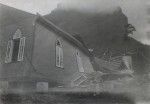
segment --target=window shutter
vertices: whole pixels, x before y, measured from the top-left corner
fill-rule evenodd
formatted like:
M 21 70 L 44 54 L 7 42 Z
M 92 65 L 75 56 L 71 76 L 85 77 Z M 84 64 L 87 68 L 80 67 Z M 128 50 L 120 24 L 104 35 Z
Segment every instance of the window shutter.
M 18 61 L 23 61 L 24 52 L 25 42 L 25 37 L 21 37 L 23 38 L 20 38 L 19 50 L 18 55 Z
M 60 63 L 60 67 L 63 68 L 63 51 L 61 47 L 59 47 L 59 53 Z
M 56 46 L 56 66 L 59 67 L 60 67 L 60 62 L 59 59 L 60 61 L 59 56 L 59 46 Z
M 81 57 L 80 56 L 79 52 L 76 52 L 77 62 L 79 70 L 79 72 L 84 72 L 84 70 Z
M 13 41 L 11 40 L 9 41 L 8 41 L 6 54 L 5 61 L 5 63 L 10 63 L 12 60 L 13 48 Z

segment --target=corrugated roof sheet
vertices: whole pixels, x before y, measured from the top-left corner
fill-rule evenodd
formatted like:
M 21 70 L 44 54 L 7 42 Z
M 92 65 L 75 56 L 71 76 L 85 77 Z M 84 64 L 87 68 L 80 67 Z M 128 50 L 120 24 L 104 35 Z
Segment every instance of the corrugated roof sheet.
M 95 61 L 99 66 L 101 72 L 106 73 L 112 73 L 110 74 L 114 73 L 123 74 L 123 73 L 126 74 L 130 74 L 134 73 L 130 70 L 127 70 L 126 66 L 123 62 L 122 60 L 122 56 L 117 57 L 113 58 L 109 61 L 106 61 L 102 59 L 95 57 Z

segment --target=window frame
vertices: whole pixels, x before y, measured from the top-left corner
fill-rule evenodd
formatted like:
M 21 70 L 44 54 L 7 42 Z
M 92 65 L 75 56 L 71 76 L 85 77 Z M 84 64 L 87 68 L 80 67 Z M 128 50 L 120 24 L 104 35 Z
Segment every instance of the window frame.
M 82 73 L 84 73 L 85 72 L 82 59 L 80 55 L 80 53 L 77 49 L 76 52 L 76 58 L 78 67 L 78 71 Z
M 13 47 L 13 41 L 11 40 L 9 40 L 7 44 L 7 48 L 5 58 L 5 63 L 10 63 L 12 60 Z
M 132 57 L 128 55 L 126 55 L 122 57 L 122 60 L 125 66 L 126 66 L 126 70 L 134 71 L 133 70 Z

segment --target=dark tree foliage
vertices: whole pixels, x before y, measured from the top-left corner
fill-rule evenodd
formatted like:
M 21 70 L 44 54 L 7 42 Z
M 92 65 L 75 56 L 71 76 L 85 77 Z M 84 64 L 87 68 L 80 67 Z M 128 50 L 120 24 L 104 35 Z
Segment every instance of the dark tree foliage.
M 129 24 L 125 25 L 125 41 L 129 35 L 132 34 L 133 36 L 133 32 L 137 30 L 135 28 L 132 24 Z

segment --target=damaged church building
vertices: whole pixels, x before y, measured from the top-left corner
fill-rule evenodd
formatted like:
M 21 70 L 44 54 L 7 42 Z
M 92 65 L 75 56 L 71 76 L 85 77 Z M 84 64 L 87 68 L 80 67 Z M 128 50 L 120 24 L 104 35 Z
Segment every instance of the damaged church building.
M 33 90 L 40 91 L 44 91 L 60 89 L 64 89 L 64 88 L 73 90 L 74 89 L 90 90 L 96 88 L 90 87 L 92 86 L 95 79 L 99 82 L 102 80 L 108 80 L 111 75 L 112 76 L 116 77 L 115 80 L 119 78 L 126 77 L 132 77 L 132 58 L 129 56 L 122 56 L 120 61 L 118 63 L 113 61 L 113 57 L 111 63 L 103 60 L 95 58 L 91 51 L 83 44 L 80 40 L 57 27 L 43 16 L 39 15 L 40 14 L 35 15 L 9 7 L 1 5 L 1 11 L 2 18 L 0 18 L 1 25 L 0 38 L 1 38 L 0 43 L 1 44 L 0 49 L 1 49 L 0 54 L 1 58 L 0 63 L 0 83 L 3 88 L 10 90 L 14 90 L 33 91 Z M 91 76 L 93 73 L 99 73 L 97 79 L 96 78 L 93 80 Z M 101 69 L 101 71 L 97 72 L 96 69 L 97 68 Z M 121 66 L 125 65 L 125 67 Z M 113 77 L 110 78 L 112 80 Z
M 86 74 L 90 73 L 94 71 L 93 67 L 91 63 L 91 55 L 87 48 L 78 40 L 74 37 L 60 29 L 40 15 L 33 16 L 28 13 L 29 17 L 33 17 L 33 20 L 24 16 L 26 13 L 22 12 L 24 18 L 22 18 L 18 17 L 22 14 L 16 16 L 17 22 L 7 25 L 3 25 L 2 31 L 1 36 L 2 34 L 2 47 L 1 57 L 2 61 L 1 80 L 8 84 L 8 88 L 12 89 L 33 90 L 35 89 L 40 90 L 48 90 L 48 88 L 61 87 L 68 87 L 66 88 L 77 86 L 81 82 L 79 79 L 83 80 L 86 79 Z M 24 20 L 18 21 L 19 18 Z M 12 11 L 8 13 L 13 13 Z

